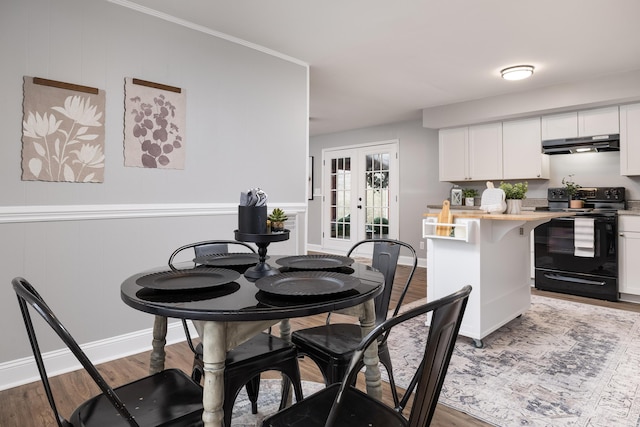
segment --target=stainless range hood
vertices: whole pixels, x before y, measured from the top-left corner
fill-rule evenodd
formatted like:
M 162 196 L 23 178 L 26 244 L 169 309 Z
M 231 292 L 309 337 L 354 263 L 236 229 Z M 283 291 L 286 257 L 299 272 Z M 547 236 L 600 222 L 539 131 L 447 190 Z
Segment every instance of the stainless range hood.
M 609 135 L 604 135 L 588 137 L 582 137 L 550 140 L 542 141 L 542 152 L 545 154 L 568 154 L 586 152 L 615 151 L 619 151 L 619 134 L 611 134 Z

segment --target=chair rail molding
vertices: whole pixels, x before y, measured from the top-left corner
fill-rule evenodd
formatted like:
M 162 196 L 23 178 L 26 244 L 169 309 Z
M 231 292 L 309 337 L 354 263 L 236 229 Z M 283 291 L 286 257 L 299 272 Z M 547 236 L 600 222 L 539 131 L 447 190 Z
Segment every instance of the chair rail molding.
M 118 219 L 164 217 L 213 216 L 226 215 L 237 215 L 237 204 L 228 203 L 186 203 L 184 204 L 123 204 L 101 205 L 45 205 L 23 206 L 6 206 L 0 207 L 0 223 L 15 223 L 69 221 Z M 307 211 L 307 203 L 284 203 L 276 205 L 288 213 L 298 215 Z

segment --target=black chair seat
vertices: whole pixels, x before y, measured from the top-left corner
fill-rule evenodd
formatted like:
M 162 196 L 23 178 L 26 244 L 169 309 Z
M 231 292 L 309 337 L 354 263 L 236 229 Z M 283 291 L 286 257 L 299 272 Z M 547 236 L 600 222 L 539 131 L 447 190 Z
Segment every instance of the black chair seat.
M 340 381 L 346 373 L 353 355 L 362 338 L 361 326 L 354 324 L 346 324 L 336 323 L 300 330 L 292 336 L 292 342 L 299 348 L 304 349 L 304 354 L 309 357 L 320 367 L 326 383 L 332 384 Z M 378 355 L 381 362 L 391 377 L 393 369 L 390 354 L 386 342 L 381 337 L 378 341 Z M 359 367 L 365 366 L 361 361 Z M 393 398 L 397 400 L 395 393 Z
M 227 353 L 226 364 L 225 369 L 231 371 L 237 368 L 241 368 L 245 370 L 254 370 L 258 369 L 263 370 L 273 369 L 279 365 L 282 358 L 296 355 L 296 350 L 294 345 L 276 336 L 265 333 L 260 333 L 248 341 L 233 349 Z M 201 344 L 198 345 L 201 351 Z M 268 365 L 273 364 L 271 368 Z
M 356 324 L 346 324 L 337 323 L 298 330 L 292 337 L 292 342 L 298 346 L 314 350 L 307 353 L 312 355 L 324 354 L 329 357 L 348 362 L 353 354 L 354 350 L 360 342 L 362 338 L 360 325 Z
M 388 427 L 406 427 L 408 423 L 401 414 L 357 389 L 350 388 L 345 390 L 339 414 L 333 427 L 375 426 Z M 327 418 L 341 385 L 336 383 L 292 406 L 293 410 L 284 409 L 272 418 L 266 420 L 262 427 L 279 427 L 283 426 L 294 427 L 324 427 Z
M 180 370 L 169 369 L 114 389 L 118 396 L 129 410 L 138 424 L 142 426 L 202 426 L 202 388 L 191 380 L 191 378 Z M 104 394 L 100 394 L 85 402 L 75 410 L 69 419 L 73 426 L 99 427 L 131 427 L 130 423 L 119 414 Z

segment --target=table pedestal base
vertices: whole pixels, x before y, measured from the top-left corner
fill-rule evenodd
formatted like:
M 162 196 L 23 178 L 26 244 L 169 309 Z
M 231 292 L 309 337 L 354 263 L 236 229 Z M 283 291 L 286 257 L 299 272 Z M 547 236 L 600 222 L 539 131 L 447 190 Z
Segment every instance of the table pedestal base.
M 255 243 L 258 248 L 259 262 L 255 266 L 250 268 L 245 271 L 244 275 L 247 279 L 254 280 L 281 273 L 278 269 L 273 269 L 270 265 L 266 263 L 267 248 L 271 242 L 276 242 L 288 240 L 289 236 L 289 230 L 285 230 L 284 232 L 263 234 L 249 234 L 240 232 L 236 229 L 235 234 L 236 241 L 251 242 Z

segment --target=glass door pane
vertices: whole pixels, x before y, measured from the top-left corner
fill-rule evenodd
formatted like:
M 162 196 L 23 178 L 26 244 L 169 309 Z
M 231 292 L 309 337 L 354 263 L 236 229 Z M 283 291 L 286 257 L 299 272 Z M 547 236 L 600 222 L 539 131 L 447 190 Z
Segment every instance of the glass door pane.
M 390 156 L 389 152 L 379 152 L 365 155 L 365 173 L 364 171 L 365 193 L 364 208 L 366 213 L 364 227 L 365 235 L 367 239 L 381 238 L 389 238 L 389 223 L 390 217 L 389 213 L 390 197 L 389 177 L 390 169 Z
M 331 237 L 338 239 L 350 239 L 351 204 L 352 184 L 351 157 L 331 158 L 331 175 L 330 179 L 331 183 L 330 194 L 331 194 L 330 211 Z

